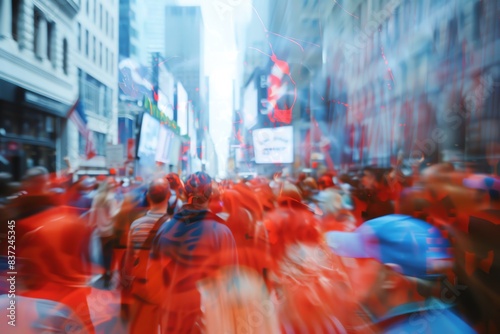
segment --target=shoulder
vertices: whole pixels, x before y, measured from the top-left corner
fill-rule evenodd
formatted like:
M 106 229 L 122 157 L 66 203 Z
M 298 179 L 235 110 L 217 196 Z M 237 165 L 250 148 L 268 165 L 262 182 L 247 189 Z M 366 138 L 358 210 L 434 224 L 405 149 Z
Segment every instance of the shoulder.
M 432 333 L 462 333 L 466 334 L 475 332 L 471 327 L 451 310 L 448 305 L 446 305 L 434 299 L 433 304 L 420 310 L 419 310 L 406 314 L 398 321 L 394 321 L 391 325 L 384 329 L 384 332 L 392 334 L 401 333 L 427 332 Z

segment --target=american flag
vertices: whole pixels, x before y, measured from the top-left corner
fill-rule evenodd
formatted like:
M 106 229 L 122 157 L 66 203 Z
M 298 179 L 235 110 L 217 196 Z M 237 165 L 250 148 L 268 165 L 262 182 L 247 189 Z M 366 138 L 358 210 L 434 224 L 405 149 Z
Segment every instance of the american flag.
M 80 99 L 78 99 L 68 112 L 67 117 L 69 119 L 76 125 L 79 132 L 86 140 L 85 153 L 87 160 L 88 160 L 96 156 L 96 147 L 94 141 L 94 137 L 92 131 L 88 129 L 87 124 L 87 119 L 85 114 L 83 105 Z

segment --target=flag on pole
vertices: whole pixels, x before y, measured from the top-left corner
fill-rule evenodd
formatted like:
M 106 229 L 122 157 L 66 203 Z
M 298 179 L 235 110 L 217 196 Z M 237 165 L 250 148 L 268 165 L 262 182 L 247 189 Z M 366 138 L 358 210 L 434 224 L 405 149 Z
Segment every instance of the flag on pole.
M 87 120 L 81 100 L 79 98 L 68 112 L 67 117 L 69 119 L 77 126 L 78 131 L 86 140 L 85 153 L 87 160 L 88 160 L 96 156 L 96 147 L 94 141 L 94 137 L 92 131 L 88 129 L 87 124 Z

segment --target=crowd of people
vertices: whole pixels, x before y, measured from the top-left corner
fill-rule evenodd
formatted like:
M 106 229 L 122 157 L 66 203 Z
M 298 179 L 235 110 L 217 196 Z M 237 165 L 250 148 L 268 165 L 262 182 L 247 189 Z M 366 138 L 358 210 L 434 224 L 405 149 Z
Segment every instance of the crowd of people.
M 9 189 L 7 181 L 2 184 L 0 245 L 2 258 L 0 292 L 1 333 L 398 333 L 497 333 L 500 329 L 500 266 L 498 253 L 500 230 L 500 179 L 496 176 L 459 171 L 452 164 L 442 163 L 405 175 L 399 168 L 385 169 L 369 166 L 355 174 L 324 173 L 315 177 L 303 173 L 293 178 L 277 173 L 269 177 L 216 181 L 204 172 L 194 173 L 183 180 L 176 174 L 158 175 L 147 181 L 129 179 L 125 181 L 114 175 L 97 178 L 84 176 L 75 181 L 73 175 L 51 175 L 42 166 L 30 169 L 18 187 Z M 16 306 L 17 327 L 8 323 L 12 299 Z M 16 271 L 15 298 L 8 279 Z M 15 255 L 9 247 L 11 238 L 16 240 Z

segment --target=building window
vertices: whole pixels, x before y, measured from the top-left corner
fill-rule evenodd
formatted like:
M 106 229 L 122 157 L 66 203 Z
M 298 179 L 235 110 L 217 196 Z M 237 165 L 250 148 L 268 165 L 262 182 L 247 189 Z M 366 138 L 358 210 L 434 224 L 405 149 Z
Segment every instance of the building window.
M 103 27 L 103 8 L 101 3 L 99 6 L 99 22 L 100 22 L 99 24 L 101 31 Z
M 78 133 L 78 151 L 79 155 L 85 155 L 86 139 L 81 133 Z
M 97 43 L 95 35 L 93 38 L 93 62 L 96 63 L 97 63 Z
M 89 6 L 90 0 L 86 0 L 86 14 L 88 17 L 90 12 L 89 10 Z
M 96 0 L 94 0 L 93 3 L 93 19 L 94 23 L 98 22 L 95 20 L 97 20 L 97 16 L 96 11 L 97 13 L 97 7 Z
M 482 2 L 478 1 L 474 4 L 473 15 L 474 22 L 473 27 L 473 37 L 474 41 L 479 42 L 481 33 L 481 24 L 483 8 L 482 7 Z
M 108 48 L 106 48 L 105 57 L 105 70 L 108 71 L 109 67 L 109 52 Z
M 68 74 L 68 43 L 66 38 L 64 38 L 63 41 L 63 65 L 62 63 L 63 72 L 66 74 Z
M 109 16 L 108 11 L 106 11 L 105 16 L 105 32 L 107 36 L 109 32 L 109 23 L 108 25 Z
M 112 101 L 113 91 L 112 89 L 107 88 L 106 93 L 106 100 L 105 111 L 104 113 L 107 118 L 111 116 L 112 105 Z
M 86 30 L 85 41 L 85 53 L 88 58 L 89 55 L 89 32 L 90 31 Z
M 106 134 L 104 133 L 94 132 L 94 135 L 96 147 L 96 152 L 98 156 L 105 156 L 106 152 Z
M 130 31 L 130 35 L 132 38 L 136 38 L 137 40 L 138 36 L 138 32 L 135 28 L 131 27 Z
M 78 51 L 82 52 L 81 51 L 81 40 L 82 28 L 80 23 L 78 23 L 78 32 L 77 30 L 78 38 L 77 42 L 78 44 Z
M 35 8 L 34 13 L 34 51 L 36 56 L 39 56 L 40 51 L 39 48 L 40 46 L 39 39 L 41 14 L 39 10 Z
M 101 41 L 99 44 L 99 59 L 100 57 L 99 64 L 101 68 L 103 64 L 103 46 Z
M 111 21 L 110 26 L 111 24 L 110 31 L 112 33 L 110 33 L 112 40 L 114 37 L 114 20 L 115 19 L 111 18 Z
M 110 73 L 113 74 L 114 72 L 114 55 L 112 51 L 111 53 L 111 57 L 110 62 L 111 64 L 110 69 Z
M 12 0 L 12 38 L 16 41 L 18 41 L 19 34 L 20 8 L 20 4 L 21 0 Z
M 7 135 L 21 135 L 21 122 L 23 118 L 21 113 L 19 113 L 17 109 L 12 105 L 4 104 L 0 110 L 0 127 L 5 130 Z
M 52 62 L 54 62 L 53 51 L 54 42 L 55 28 L 55 23 L 51 22 L 47 22 L 47 58 Z

